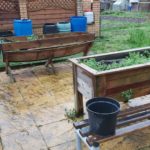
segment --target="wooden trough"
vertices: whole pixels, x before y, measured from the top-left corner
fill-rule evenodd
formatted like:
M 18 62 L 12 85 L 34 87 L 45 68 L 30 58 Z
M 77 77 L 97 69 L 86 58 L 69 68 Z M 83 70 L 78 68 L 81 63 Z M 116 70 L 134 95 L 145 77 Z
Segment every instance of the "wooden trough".
M 6 64 L 6 73 L 10 75 L 11 79 L 15 80 L 11 72 L 10 63 L 11 62 L 24 62 L 44 60 L 48 60 L 45 65 L 47 69 L 50 63 L 54 72 L 54 68 L 52 62 L 53 58 L 62 57 L 75 54 L 78 53 L 83 52 L 84 55 L 86 55 L 93 42 L 95 38 L 95 34 L 85 33 L 68 33 L 66 34 L 58 34 L 46 35 L 42 38 L 37 40 L 29 41 L 23 37 L 17 37 L 14 39 L 18 38 L 16 42 L 11 42 L 5 43 L 0 45 L 0 49 L 2 50 L 3 58 L 3 60 Z M 19 38 L 22 39 L 18 43 Z
M 75 106 L 76 110 L 79 114 L 84 112 L 83 111 L 83 97 L 87 99 L 90 99 L 94 97 L 101 96 L 105 96 L 114 98 L 118 100 L 123 100 L 122 93 L 123 92 L 128 90 L 131 89 L 133 93 L 132 98 L 133 98 L 150 94 L 150 63 L 148 63 L 136 65 L 125 67 L 115 69 L 104 71 L 97 71 L 91 68 L 80 62 L 82 60 L 90 58 L 95 58 L 97 61 L 102 60 L 111 60 L 120 59 L 124 58 L 129 55 L 129 52 L 137 52 L 137 51 L 141 53 L 145 51 L 146 50 L 150 51 L 150 47 L 145 47 L 147 48 L 142 48 L 123 51 L 104 54 L 92 56 L 83 57 L 79 58 L 71 59 L 73 66 L 74 89 L 75 95 Z

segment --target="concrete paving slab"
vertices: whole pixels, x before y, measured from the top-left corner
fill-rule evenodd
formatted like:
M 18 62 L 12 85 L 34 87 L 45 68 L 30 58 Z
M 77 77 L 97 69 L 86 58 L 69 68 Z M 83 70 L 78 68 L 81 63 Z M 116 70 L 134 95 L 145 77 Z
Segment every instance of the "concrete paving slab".
M 65 114 L 65 109 L 68 109 L 73 108 L 73 102 L 66 102 L 68 103 L 61 104 L 54 107 L 50 107 L 44 106 L 46 107 L 41 107 L 40 109 L 32 110 L 31 111 L 37 125 L 40 126 L 53 123 L 57 122 L 61 122 L 61 120 L 65 120 L 66 119 Z
M 41 135 L 36 127 L 34 127 L 30 128 L 31 129 L 16 132 L 7 136 L 2 136 L 2 141 L 4 149 L 5 150 L 47 150 L 47 148 L 44 141 L 43 140 L 41 136 Z
M 40 130 L 47 144 L 50 148 L 64 143 L 64 142 L 66 143 L 71 141 L 75 139 L 73 126 L 71 122 L 70 124 L 67 120 L 63 120 L 58 122 L 57 122 L 42 126 L 41 128 L 40 126 Z

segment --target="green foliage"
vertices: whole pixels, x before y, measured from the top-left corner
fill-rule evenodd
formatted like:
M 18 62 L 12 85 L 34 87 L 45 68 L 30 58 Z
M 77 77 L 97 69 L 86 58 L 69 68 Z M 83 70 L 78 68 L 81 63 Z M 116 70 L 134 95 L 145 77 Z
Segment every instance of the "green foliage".
M 72 120 L 70 121 L 76 121 L 76 119 L 77 113 L 75 109 L 74 108 L 72 109 L 68 109 L 70 110 L 65 109 L 65 116 L 68 120 L 68 121 Z
M 27 40 L 32 41 L 39 39 L 38 38 L 38 36 L 36 35 L 30 35 L 32 36 L 28 36 L 27 39 Z
M 138 64 L 142 64 L 148 62 L 150 62 L 150 52 L 148 51 L 146 51 L 142 54 L 138 52 L 131 52 L 130 51 L 129 56 L 126 57 L 118 61 L 119 60 L 111 60 L 113 61 L 109 64 L 107 64 L 104 60 L 98 61 L 97 62 L 95 58 L 85 59 L 80 62 L 98 71 L 103 71 L 117 68 L 129 66 Z
M 128 89 L 130 90 L 123 91 L 121 94 L 121 95 L 124 99 L 125 104 L 126 103 L 133 97 L 133 93 L 132 89 Z
M 139 29 L 133 29 L 129 31 L 129 37 L 128 42 L 133 45 L 136 45 L 137 47 L 142 46 L 150 45 L 149 35 L 143 30 Z

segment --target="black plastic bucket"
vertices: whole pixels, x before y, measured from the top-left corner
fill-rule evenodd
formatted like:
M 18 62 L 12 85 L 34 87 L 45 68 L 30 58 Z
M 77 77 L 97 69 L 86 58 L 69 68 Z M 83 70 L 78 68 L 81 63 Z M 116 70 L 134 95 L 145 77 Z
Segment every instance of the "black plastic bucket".
M 115 133 L 116 124 L 117 120 L 117 114 L 119 113 L 120 109 L 120 104 L 115 100 L 110 98 L 104 97 L 96 97 L 98 98 L 94 98 L 87 101 L 86 105 L 88 113 L 89 119 L 90 131 L 101 136 L 105 136 L 114 135 Z
M 49 34 L 58 33 L 59 32 L 57 27 L 56 23 L 45 23 L 43 26 L 43 34 Z

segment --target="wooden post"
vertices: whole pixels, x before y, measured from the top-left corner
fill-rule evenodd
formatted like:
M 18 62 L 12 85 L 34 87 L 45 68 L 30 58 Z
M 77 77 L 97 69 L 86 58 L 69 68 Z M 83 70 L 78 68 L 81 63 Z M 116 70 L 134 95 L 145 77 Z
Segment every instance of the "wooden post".
M 73 64 L 73 80 L 74 90 L 75 100 L 74 98 L 75 104 L 75 109 L 77 113 L 78 116 L 82 114 L 83 114 L 83 98 L 82 94 L 78 91 L 77 86 L 77 69 L 76 65 Z

